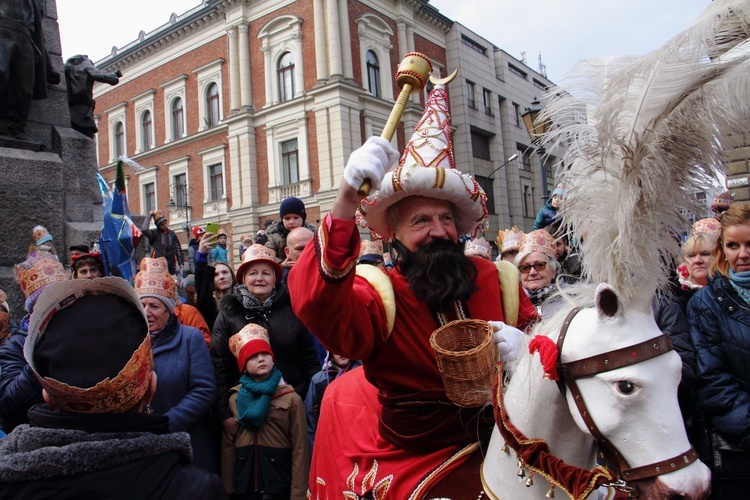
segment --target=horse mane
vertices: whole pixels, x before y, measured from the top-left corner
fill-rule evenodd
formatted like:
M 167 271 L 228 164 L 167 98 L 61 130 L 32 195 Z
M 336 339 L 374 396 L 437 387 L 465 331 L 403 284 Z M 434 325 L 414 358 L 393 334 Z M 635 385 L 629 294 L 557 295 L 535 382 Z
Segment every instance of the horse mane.
M 693 24 L 658 49 L 639 57 L 612 57 L 582 61 L 561 83 L 544 94 L 548 102 L 538 121 L 552 121 L 552 129 L 542 138 L 549 150 L 558 145 L 568 149 L 558 166 L 558 178 L 566 187 L 565 201 L 560 211 L 566 228 L 581 245 L 581 261 L 584 275 L 595 283 L 606 282 L 620 293 L 626 305 L 645 306 L 655 292 L 666 287 L 672 259 L 680 253 L 676 236 L 689 227 L 688 213 L 702 213 L 694 193 L 711 190 L 728 163 L 726 151 L 741 144 L 750 110 L 750 4 L 745 0 L 714 1 Z

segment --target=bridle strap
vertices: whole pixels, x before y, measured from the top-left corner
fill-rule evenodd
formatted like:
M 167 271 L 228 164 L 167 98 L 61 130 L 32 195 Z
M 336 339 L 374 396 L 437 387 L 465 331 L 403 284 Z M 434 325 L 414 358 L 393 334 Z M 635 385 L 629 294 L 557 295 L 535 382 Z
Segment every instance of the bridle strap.
M 561 364 L 562 368 L 569 372 L 573 378 L 581 378 L 590 376 L 642 362 L 661 355 L 674 349 L 667 334 L 662 334 L 661 336 L 647 340 L 637 344 L 571 362 Z
M 563 324 L 557 341 L 558 355 L 557 367 L 559 378 L 558 386 L 564 396 L 566 387 L 570 391 L 580 415 L 590 433 L 618 465 L 622 476 L 627 481 L 636 481 L 678 470 L 687 466 L 697 460 L 698 456 L 693 448 L 675 457 L 631 469 L 628 463 L 615 446 L 601 433 L 591 417 L 576 381 L 577 378 L 589 377 L 604 372 L 628 366 L 648 360 L 673 350 L 670 339 L 666 334 L 623 348 L 567 363 L 561 363 L 562 350 L 569 326 L 575 316 L 583 307 L 577 307 L 570 311 Z
M 664 460 L 660 462 L 631 469 L 624 470 L 620 473 L 626 481 L 636 481 L 647 478 L 656 476 L 681 469 L 693 463 L 699 458 L 697 452 L 691 447 L 687 452 L 672 458 Z

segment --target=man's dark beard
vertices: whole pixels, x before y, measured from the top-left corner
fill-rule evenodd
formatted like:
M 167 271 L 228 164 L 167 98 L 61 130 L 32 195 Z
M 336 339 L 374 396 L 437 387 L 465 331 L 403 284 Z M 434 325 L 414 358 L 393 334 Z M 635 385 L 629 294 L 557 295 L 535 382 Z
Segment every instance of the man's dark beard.
M 416 297 L 425 301 L 433 312 L 444 312 L 450 309 L 454 302 L 458 300 L 468 300 L 472 293 L 477 290 L 475 282 L 478 273 L 476 268 L 469 258 L 464 255 L 463 245 L 447 240 L 436 240 L 420 248 L 413 252 L 409 250 L 400 242 L 396 240 L 393 244 L 398 256 L 398 269 L 405 276 L 410 287 Z

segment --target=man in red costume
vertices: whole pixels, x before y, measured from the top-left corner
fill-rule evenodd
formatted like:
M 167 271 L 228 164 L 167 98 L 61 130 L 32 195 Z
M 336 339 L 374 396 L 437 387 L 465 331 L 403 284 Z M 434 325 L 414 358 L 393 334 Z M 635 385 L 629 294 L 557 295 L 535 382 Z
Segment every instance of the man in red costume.
M 501 357 L 514 356 L 523 333 L 511 325 L 524 329 L 538 317 L 517 279 L 507 281 L 502 291 L 497 266 L 486 259 L 465 256 L 457 236 L 476 233 L 486 219 L 485 194 L 473 178 L 454 169 L 446 93 L 440 84 L 431 94 L 425 112 L 397 168 L 386 172 L 399 157 L 386 139 L 372 137 L 350 156 L 331 212 L 323 220 L 312 245 L 308 245 L 291 272 L 290 291 L 295 313 L 331 352 L 363 361 L 363 370 L 355 370 L 335 381 L 325 393 L 315 443 L 309 486 L 313 498 L 371 497 L 376 498 L 418 498 L 470 455 L 479 441 L 488 439 L 493 425 L 492 408 L 459 408 L 448 399 L 429 339 L 434 330 L 455 319 L 470 318 L 492 320 Z M 397 254 L 397 265 L 390 273 L 371 266 L 355 266 L 361 239 L 354 218 L 374 236 L 391 242 Z M 356 190 L 365 178 L 372 182 L 373 194 L 362 201 Z

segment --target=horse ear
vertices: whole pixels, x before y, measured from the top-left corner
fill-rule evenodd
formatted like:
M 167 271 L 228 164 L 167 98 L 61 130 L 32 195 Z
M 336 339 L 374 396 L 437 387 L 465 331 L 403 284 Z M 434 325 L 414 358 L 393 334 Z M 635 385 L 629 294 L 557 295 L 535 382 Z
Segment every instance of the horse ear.
M 615 317 L 621 308 L 621 299 L 615 290 L 605 283 L 601 283 L 597 288 L 595 293 L 596 299 L 596 306 L 599 314 L 609 317 Z

